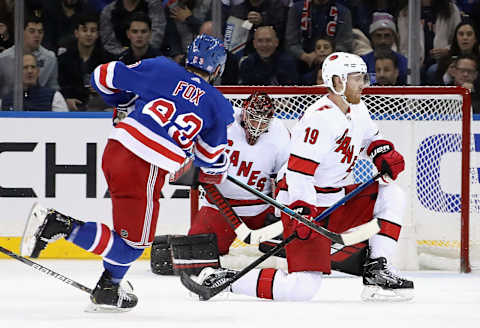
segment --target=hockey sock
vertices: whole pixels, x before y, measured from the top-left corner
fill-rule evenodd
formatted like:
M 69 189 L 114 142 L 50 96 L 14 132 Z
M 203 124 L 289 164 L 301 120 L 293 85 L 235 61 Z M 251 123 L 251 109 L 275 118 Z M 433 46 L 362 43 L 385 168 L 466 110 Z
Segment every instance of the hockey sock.
M 381 226 L 380 232 L 369 239 L 370 251 L 370 258 L 375 258 L 384 257 L 388 260 L 390 259 L 396 248 L 401 228 L 400 225 L 390 221 L 382 219 L 379 219 Z
M 281 301 L 307 301 L 312 299 L 320 288 L 322 277 L 322 272 L 296 272 L 288 274 L 284 271 L 270 268 L 264 269 L 255 269 L 249 272 L 243 277 L 232 284 L 232 292 L 234 293 Z
M 71 234 L 67 240 L 84 249 L 95 254 L 102 256 L 104 260 L 104 267 L 111 273 L 113 282 L 120 282 L 126 273 L 131 264 L 143 254 L 143 249 L 134 248 L 128 245 L 116 232 L 111 230 L 105 224 L 93 222 L 87 222 L 84 224 L 75 226 Z

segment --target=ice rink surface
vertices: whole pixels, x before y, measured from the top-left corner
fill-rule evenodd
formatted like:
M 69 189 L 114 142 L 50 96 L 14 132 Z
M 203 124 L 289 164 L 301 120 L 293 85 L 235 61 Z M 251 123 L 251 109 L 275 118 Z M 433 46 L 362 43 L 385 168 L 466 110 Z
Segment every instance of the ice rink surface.
M 325 279 L 319 293 L 313 302 L 274 302 L 236 295 L 220 295 L 206 302 L 201 302 L 190 296 L 177 277 L 151 274 L 149 261 L 137 261 L 126 276 L 134 287 L 140 303 L 131 312 L 110 314 L 101 313 L 91 314 L 83 311 L 89 302 L 88 294 L 15 260 L 0 260 L 1 295 L 0 300 L 0 328 L 14 327 L 19 328 L 133 328 L 154 327 L 223 328 L 282 327 L 295 328 L 304 327 L 327 328 L 356 327 L 408 328 L 419 327 L 480 327 L 480 274 L 462 274 L 450 272 L 406 272 L 405 276 L 414 279 L 416 290 L 415 300 L 405 303 L 363 303 L 359 297 L 362 287 L 360 278 L 335 275 Z M 80 283 L 93 288 L 102 271 L 101 262 L 81 260 L 38 260 L 39 263 Z

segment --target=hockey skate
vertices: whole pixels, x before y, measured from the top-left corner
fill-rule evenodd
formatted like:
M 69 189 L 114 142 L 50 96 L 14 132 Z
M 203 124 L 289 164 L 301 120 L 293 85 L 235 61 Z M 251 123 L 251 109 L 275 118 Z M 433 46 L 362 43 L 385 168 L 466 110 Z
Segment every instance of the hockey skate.
M 138 302 L 137 296 L 133 294 L 133 287 L 128 281 L 123 285 L 113 283 L 111 275 L 108 271 L 105 270 L 93 291 L 90 297 L 92 303 L 86 308 L 85 312 L 126 312 L 131 310 Z
M 28 256 L 33 258 L 37 258 L 42 250 L 46 247 L 48 243 L 55 241 L 61 238 L 65 238 L 69 236 L 73 229 L 74 223 L 81 224 L 84 223 L 64 215 L 52 209 L 46 209 L 36 202 L 32 208 L 25 227 L 20 246 L 20 251 L 22 256 Z
M 196 282 L 201 285 L 208 288 L 215 288 L 220 286 L 228 282 L 238 271 L 233 270 L 224 268 L 219 268 L 215 269 L 210 267 L 207 267 L 202 270 L 196 279 Z M 231 291 L 231 285 L 224 290 L 224 291 L 219 294 L 225 296 L 227 292 Z M 200 295 L 199 297 L 200 300 L 204 300 Z
M 367 259 L 364 265 L 363 282 L 364 288 L 361 295 L 362 300 L 367 301 L 408 301 L 414 298 L 413 297 L 414 285 L 412 281 L 399 277 L 397 273 L 387 265 L 387 261 L 383 256 L 375 259 Z

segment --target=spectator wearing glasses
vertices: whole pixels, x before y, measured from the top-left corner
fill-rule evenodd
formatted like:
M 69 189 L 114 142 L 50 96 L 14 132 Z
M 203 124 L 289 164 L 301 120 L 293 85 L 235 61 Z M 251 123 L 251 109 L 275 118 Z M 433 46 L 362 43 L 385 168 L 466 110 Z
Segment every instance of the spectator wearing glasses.
M 472 106 L 474 114 L 480 114 L 480 98 L 479 87 L 478 72 L 479 58 L 470 54 L 466 54 L 458 57 L 456 61 L 455 69 L 453 73 L 453 78 L 454 85 L 461 86 L 466 88 L 471 91 Z

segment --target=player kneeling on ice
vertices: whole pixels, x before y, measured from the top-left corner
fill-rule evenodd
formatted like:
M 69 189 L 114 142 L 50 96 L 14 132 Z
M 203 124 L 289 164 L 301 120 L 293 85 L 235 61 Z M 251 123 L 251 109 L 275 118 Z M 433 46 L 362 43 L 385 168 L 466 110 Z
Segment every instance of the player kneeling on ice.
M 369 239 L 369 251 L 363 267 L 363 281 L 364 289 L 361 295 L 362 300 L 407 300 L 413 297 L 413 282 L 400 277 L 391 264 L 391 258 L 395 250 L 401 229 L 404 206 L 404 195 L 400 188 L 391 182 L 404 170 L 404 159 L 395 149 L 393 144 L 382 136 L 370 116 L 361 96 L 363 88 L 369 84 L 366 65 L 359 56 L 347 53 L 337 52 L 325 58 L 322 69 L 323 79 L 329 89 L 328 93 L 309 107 L 293 131 L 290 155 L 285 175 L 279 184 L 278 200 L 305 217 L 312 219 L 341 199 L 354 189 L 352 169 L 360 153 L 365 151 L 379 172 L 385 173 L 382 184 L 375 182 L 338 208 L 319 224 L 331 231 L 341 233 L 365 223 L 375 218 L 381 223 L 380 232 Z M 252 270 L 231 284 L 230 292 L 277 300 L 295 300 L 300 301 L 312 299 L 319 289 L 324 274 L 330 274 L 331 268 L 330 253 L 331 241 L 283 213 L 284 239 L 296 233 L 298 237 L 285 246 L 289 273 L 272 268 Z M 206 268 L 201 272 L 198 279 L 201 285 L 214 288 L 227 283 L 237 273 L 231 270 Z
M 224 151 L 227 144 L 227 126 L 234 121 L 232 105 L 211 83 L 222 74 L 226 58 L 224 46 L 218 39 L 205 35 L 200 35 L 193 41 L 188 50 L 185 69 L 165 57 L 150 58 L 128 66 L 116 61 L 101 65 L 92 73 L 92 84 L 110 106 L 123 107 L 123 115 L 121 110 L 114 111 L 114 127 L 103 154 L 102 166 L 112 200 L 114 231 L 102 223 L 80 221 L 51 209 L 46 209 L 37 204 L 33 207 L 22 238 L 21 255 L 37 257 L 47 244 L 62 237 L 86 250 L 102 256 L 104 271 L 91 295 L 91 311 L 125 311 L 134 307 L 139 299 L 131 292 L 124 290 L 119 284 L 132 264 L 153 241 L 159 210 L 159 198 L 167 173 L 176 171 L 187 157 L 194 156 L 194 163 L 200 167 L 199 180 L 218 183 L 225 179 L 229 161 Z M 131 108 L 125 113 L 127 107 Z

